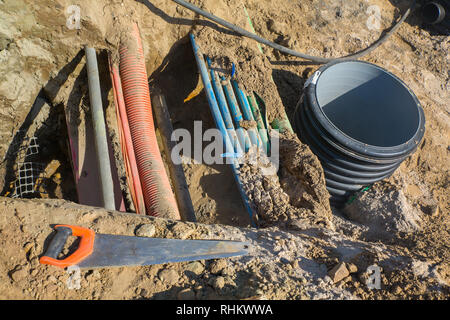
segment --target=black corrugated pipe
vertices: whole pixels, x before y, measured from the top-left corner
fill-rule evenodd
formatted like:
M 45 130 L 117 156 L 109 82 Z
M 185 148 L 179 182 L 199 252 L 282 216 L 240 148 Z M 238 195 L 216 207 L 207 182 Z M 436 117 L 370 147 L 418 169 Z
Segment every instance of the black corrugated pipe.
M 432 1 L 424 5 L 422 11 L 422 15 L 425 23 L 432 24 L 437 24 L 443 21 L 446 15 L 446 11 L 443 5 L 438 2 L 436 2 Z
M 322 163 L 326 179 L 327 188 L 331 196 L 330 201 L 332 205 L 339 207 L 345 203 L 350 195 L 368 185 L 388 177 L 395 171 L 404 159 L 414 152 L 424 136 L 425 126 L 424 112 L 414 93 L 396 76 L 384 69 L 373 64 L 361 61 L 340 61 L 327 64 L 318 69 L 306 83 L 304 93 L 297 106 L 295 116 L 296 130 L 301 140 L 309 145 Z

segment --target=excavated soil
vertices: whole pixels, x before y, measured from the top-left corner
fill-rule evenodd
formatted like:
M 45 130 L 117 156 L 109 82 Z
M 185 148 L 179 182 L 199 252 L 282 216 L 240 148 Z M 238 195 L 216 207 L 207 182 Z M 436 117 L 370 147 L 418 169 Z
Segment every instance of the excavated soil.
M 184 128 L 194 134 L 194 121 L 202 121 L 203 130 L 214 126 L 187 34 L 193 32 L 202 51 L 212 58 L 213 67 L 229 75 L 234 62 L 239 80 L 248 92 L 256 91 L 265 101 L 269 122 L 286 114 L 291 120 L 305 82 L 318 65 L 281 54 L 252 40 L 241 37 L 169 1 L 52 1 L 0 0 L 0 252 L 0 299 L 385 299 L 448 299 L 450 281 L 449 159 L 449 35 L 423 27 L 419 13 L 414 13 L 389 40 L 363 59 L 381 66 L 396 74 L 414 91 L 424 108 L 426 119 L 426 136 L 415 153 L 404 162 L 392 177 L 376 184 L 342 211 L 330 208 L 321 165 L 307 146 L 290 133 L 280 134 L 280 169 L 277 174 L 263 175 L 260 167 L 245 165 L 241 170 L 245 190 L 258 214 L 259 228 L 252 228 L 250 219 L 242 203 L 230 167 L 225 165 L 185 164 L 184 168 L 198 223 L 187 223 L 116 212 L 76 204 L 77 198 L 67 142 L 66 112 L 80 127 L 89 122 L 89 102 L 83 45 L 97 48 L 107 126 L 126 208 L 133 210 L 124 175 L 107 61 L 107 53 L 117 62 L 117 47 L 126 40 L 131 24 L 137 21 L 142 37 L 151 91 L 159 90 L 165 95 L 174 128 Z M 248 0 L 244 5 L 259 35 L 307 54 L 334 57 L 358 51 L 378 39 L 409 5 L 407 0 L 333 1 L 262 1 Z M 247 241 L 250 245 L 249 255 L 235 258 L 139 267 L 109 268 L 81 271 L 80 287 L 70 286 L 73 277 L 66 271 L 37 263 L 52 234 L 51 225 L 64 223 L 88 227 L 100 233 L 190 239 L 223 239 Z M 251 31 L 242 1 L 195 0 L 191 2 L 228 21 Z M 25 161 L 38 164 L 39 188 L 22 200 L 13 186 Z M 380 29 L 370 31 L 366 25 L 368 7 L 376 4 L 381 10 Z M 367 268 L 372 265 L 381 267 L 381 289 L 369 289 Z M 80 29 L 68 29 L 69 5 L 80 6 Z M 37 137 L 38 154 L 26 154 L 32 137 Z

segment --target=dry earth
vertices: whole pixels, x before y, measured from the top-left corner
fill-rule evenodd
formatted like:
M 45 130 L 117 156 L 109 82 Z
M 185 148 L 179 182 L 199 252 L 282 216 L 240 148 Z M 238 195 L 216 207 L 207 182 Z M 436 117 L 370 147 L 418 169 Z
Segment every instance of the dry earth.
M 0 195 L 0 299 L 240 299 L 252 297 L 277 299 L 448 299 L 450 282 L 449 185 L 449 35 L 421 28 L 420 16 L 414 13 L 388 41 L 364 59 L 382 66 L 400 77 L 417 94 L 426 114 L 425 139 L 414 154 L 402 164 L 392 177 L 375 185 L 342 212 L 328 206 L 319 162 L 305 145 L 291 136 L 283 136 L 285 144 L 281 144 L 281 167 L 278 177 L 256 179 L 258 171 L 244 170 L 252 178 L 246 186 L 263 223 L 259 229 L 251 228 L 229 167 L 222 165 L 191 164 L 184 167 L 198 220 L 196 224 L 171 221 L 78 205 L 67 149 L 64 112 L 76 112 L 80 125 L 89 118 L 89 103 L 83 46 L 87 44 L 98 49 L 100 72 L 108 128 L 120 177 L 123 173 L 115 125 L 113 99 L 107 67 L 107 50 L 114 55 L 132 20 L 138 22 L 143 40 L 151 91 L 158 88 L 166 96 L 174 127 L 193 131 L 194 121 L 202 121 L 205 128 L 214 126 L 203 91 L 187 35 L 193 30 L 203 51 L 212 58 L 214 66 L 229 72 L 232 63 L 236 64 L 238 75 L 246 89 L 258 92 L 266 102 L 270 121 L 286 112 L 291 118 L 305 81 L 319 66 L 284 55 L 264 46 L 260 50 L 256 42 L 242 38 L 169 1 L 94 1 L 60 0 L 54 1 L 0 0 Z M 251 244 L 250 254 L 245 257 L 188 263 L 82 271 L 81 289 L 68 289 L 66 271 L 38 264 L 52 230 L 50 224 L 79 224 L 101 233 L 195 239 L 229 239 L 246 241 Z M 376 40 L 408 6 L 409 1 L 380 0 L 358 1 L 329 1 L 327 6 L 319 6 L 319 1 L 264 1 L 248 0 L 245 6 L 259 35 L 309 54 L 335 57 L 359 50 Z M 14 182 L 20 161 L 41 162 L 43 183 L 34 200 L 14 199 Z M 194 0 L 195 4 L 231 22 L 250 30 L 242 0 Z M 366 29 L 367 9 L 371 4 L 381 7 L 381 29 Z M 79 5 L 81 15 L 81 29 L 69 30 L 66 25 L 69 5 Z M 369 290 L 367 268 L 374 264 L 381 267 L 381 290 Z M 38 137 L 39 153 L 30 157 L 23 154 L 31 136 Z M 123 178 L 121 182 L 127 204 L 131 208 Z

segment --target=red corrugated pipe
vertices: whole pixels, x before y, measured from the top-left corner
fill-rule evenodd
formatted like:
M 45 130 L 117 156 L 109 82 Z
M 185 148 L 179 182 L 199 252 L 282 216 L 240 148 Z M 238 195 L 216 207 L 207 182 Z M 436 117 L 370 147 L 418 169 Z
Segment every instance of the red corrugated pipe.
M 109 64 L 116 109 L 116 114 L 118 121 L 118 125 L 120 137 L 120 141 L 122 152 L 124 159 L 127 176 L 127 180 L 135 209 L 138 214 L 145 214 L 145 204 L 135 156 L 132 141 L 126 110 L 118 67 L 114 65 L 110 55 L 109 58 Z
M 121 43 L 119 50 L 120 60 L 119 66 L 123 92 L 134 150 L 138 169 L 143 191 L 146 209 L 147 214 L 154 216 L 177 220 L 180 220 L 180 216 L 175 199 L 161 156 L 157 142 L 153 120 L 148 83 L 143 50 L 138 27 L 134 24 L 133 29 L 126 40 Z

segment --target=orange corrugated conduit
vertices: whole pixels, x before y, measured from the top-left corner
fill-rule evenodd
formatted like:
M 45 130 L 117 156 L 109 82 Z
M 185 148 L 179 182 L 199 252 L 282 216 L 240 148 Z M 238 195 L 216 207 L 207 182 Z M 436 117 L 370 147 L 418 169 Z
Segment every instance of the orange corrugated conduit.
M 143 50 L 138 27 L 134 24 L 133 29 L 127 38 L 122 41 L 119 50 L 120 61 L 119 68 L 122 85 L 123 94 L 136 161 L 145 202 L 146 211 L 148 215 L 167 218 L 169 219 L 180 220 L 180 216 L 177 205 L 161 156 L 157 142 L 153 120 L 148 83 Z
M 123 96 L 121 81 L 118 68 L 112 61 L 111 56 L 109 56 L 109 60 L 110 72 L 116 108 L 116 114 L 118 121 L 118 125 L 120 137 L 120 142 L 126 170 L 128 183 L 132 199 L 137 214 L 145 214 L 145 204 L 140 180 L 135 157 L 128 121 L 125 104 Z

